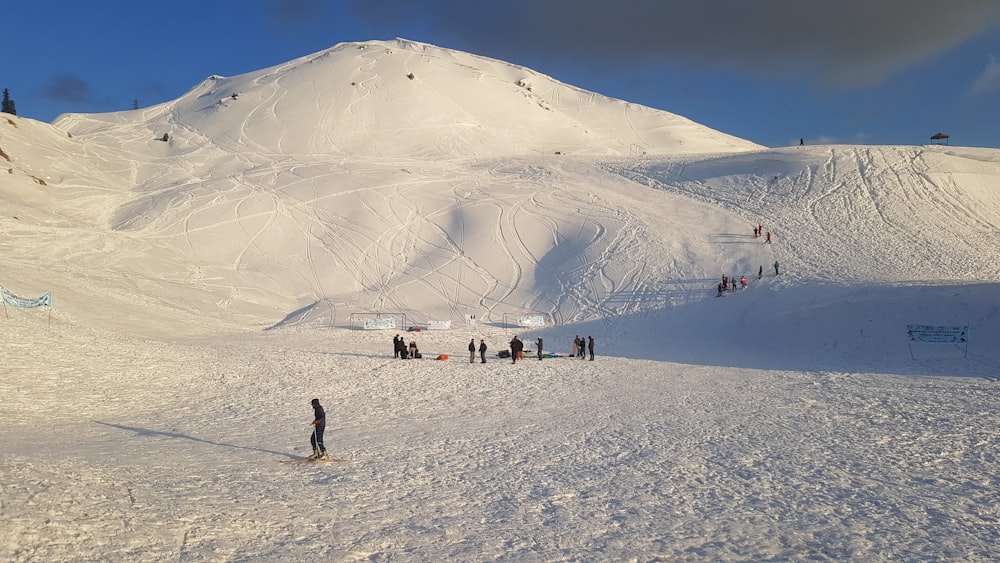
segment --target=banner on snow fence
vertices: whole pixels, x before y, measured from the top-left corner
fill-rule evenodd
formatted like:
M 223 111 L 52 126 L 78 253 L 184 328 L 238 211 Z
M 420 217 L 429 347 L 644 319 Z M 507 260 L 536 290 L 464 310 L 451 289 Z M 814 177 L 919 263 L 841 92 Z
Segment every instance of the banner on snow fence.
M 545 327 L 545 318 L 539 314 L 534 316 L 521 316 L 517 318 L 518 325 L 522 327 Z
M 942 326 L 920 325 L 907 325 L 907 330 L 910 342 L 938 343 L 951 343 L 962 344 L 967 343 L 968 335 L 968 325 L 962 326 Z
M 956 349 L 964 351 L 963 357 L 967 357 L 968 349 L 968 325 L 958 326 L 907 325 L 907 332 L 909 340 L 908 345 L 910 349 L 911 359 L 915 359 L 913 348 L 914 343 L 949 344 L 953 347 L 934 347 L 952 350 Z M 926 348 L 921 345 L 917 348 Z
M 6 287 L 0 286 L 0 292 L 4 303 L 17 308 L 51 307 L 52 296 L 51 292 L 47 292 L 41 296 L 36 298 L 27 298 L 21 297 L 9 291 Z
M 364 319 L 364 330 L 375 330 L 396 329 L 396 323 L 395 318 L 388 317 L 390 318 Z

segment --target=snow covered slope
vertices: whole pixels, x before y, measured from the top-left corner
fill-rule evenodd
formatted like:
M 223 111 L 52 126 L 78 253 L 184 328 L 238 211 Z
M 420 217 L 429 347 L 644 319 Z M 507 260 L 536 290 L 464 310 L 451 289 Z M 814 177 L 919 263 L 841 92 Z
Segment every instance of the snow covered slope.
M 399 40 L 345 45 L 257 73 L 208 80 L 180 99 L 156 107 L 115 114 L 62 116 L 53 126 L 0 113 L 0 284 L 26 298 L 53 291 L 53 309 L 5 309 L 0 384 L 0 559 L 14 561 L 392 561 L 483 560 L 538 561 L 992 560 L 997 546 L 1000 413 L 996 408 L 1000 321 L 1000 155 L 997 150 L 936 147 L 819 146 L 764 149 L 671 115 L 573 89 L 522 67 Z M 488 363 L 392 359 L 388 331 L 345 330 L 353 312 L 406 313 L 407 325 L 451 319 L 453 329 L 405 333 L 429 357 L 464 358 L 469 338 L 489 344 Z M 278 463 L 308 453 L 313 396 L 328 406 L 327 445 L 343 463 L 301 467 Z M 969 327 L 966 343 L 910 343 L 907 324 Z M 511 362 L 495 356 L 517 332 L 532 350 L 537 337 L 558 357 Z M 595 362 L 567 359 L 574 335 L 597 337 Z M 557 324 L 532 329 L 510 326 L 522 312 L 547 313 Z M 722 274 L 748 277 L 748 288 L 714 297 Z M 772 234 L 772 244 L 751 235 L 757 223 Z
M 883 282 L 947 280 L 984 281 L 1000 280 L 1000 150 L 937 146 L 818 146 L 781 148 L 747 154 L 700 159 L 677 159 L 608 165 L 610 169 L 648 185 L 717 205 L 746 219 L 734 230 L 741 234 L 752 234 L 752 227 L 761 223 L 779 245 L 792 277 L 833 282 Z M 749 263 L 737 265 L 733 273 L 756 271 L 754 259 L 765 266 L 774 261 L 759 252 L 745 254 Z
M 10 263 L 18 263 L 21 245 L 58 249 L 58 267 L 42 273 L 30 267 L 12 277 L 30 287 L 55 286 L 69 312 L 104 317 L 75 283 L 80 274 L 96 277 L 106 297 L 131 303 L 137 317 L 105 319 L 129 324 L 141 318 L 187 316 L 212 322 L 184 323 L 184 331 L 208 330 L 215 324 L 255 328 L 298 322 L 345 324 L 352 313 L 372 310 L 406 313 L 412 322 L 542 312 L 564 323 L 649 312 L 708 295 L 723 273 L 752 275 L 777 260 L 785 264 L 786 280 L 840 282 L 978 281 L 998 278 L 996 181 L 1000 162 L 996 150 L 934 147 L 798 147 L 766 150 L 670 114 L 587 93 L 515 65 L 417 43 L 398 41 L 343 44 L 272 68 L 232 78 L 212 77 L 179 99 L 153 108 L 111 114 L 62 116 L 53 127 L 12 116 L 0 130 L 13 170 L 0 185 L 18 220 L 8 218 Z M 759 221 L 778 244 L 764 247 L 749 235 Z

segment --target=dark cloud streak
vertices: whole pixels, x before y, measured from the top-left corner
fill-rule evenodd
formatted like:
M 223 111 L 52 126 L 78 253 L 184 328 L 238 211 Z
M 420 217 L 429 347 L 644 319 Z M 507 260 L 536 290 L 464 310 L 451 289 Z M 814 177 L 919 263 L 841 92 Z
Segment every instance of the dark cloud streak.
M 91 98 L 90 89 L 88 83 L 78 77 L 70 75 L 59 75 L 50 80 L 42 92 L 42 97 L 51 101 L 81 103 L 88 103 Z
M 390 31 L 418 23 L 427 27 L 436 37 L 456 40 L 464 50 L 511 61 L 540 52 L 564 62 L 612 67 L 635 67 L 657 62 L 708 66 L 769 77 L 804 76 L 836 88 L 853 88 L 875 84 L 892 74 L 987 31 L 1000 29 L 1000 3 L 995 0 L 965 0 L 957 3 L 938 0 L 620 0 L 513 0 L 485 3 L 462 0 L 426 0 L 417 4 L 408 0 L 352 1 L 352 10 L 373 24 Z

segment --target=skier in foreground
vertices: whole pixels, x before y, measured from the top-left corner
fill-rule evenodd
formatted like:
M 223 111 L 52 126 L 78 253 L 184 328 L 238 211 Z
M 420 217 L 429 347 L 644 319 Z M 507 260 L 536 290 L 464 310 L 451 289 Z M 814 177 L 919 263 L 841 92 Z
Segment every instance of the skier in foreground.
M 312 423 L 314 427 L 313 433 L 310 440 L 313 450 L 313 454 L 306 459 L 313 460 L 325 460 L 329 459 L 323 441 L 323 436 L 325 429 L 325 411 L 318 399 L 314 398 L 311 402 L 314 412 L 314 419 Z

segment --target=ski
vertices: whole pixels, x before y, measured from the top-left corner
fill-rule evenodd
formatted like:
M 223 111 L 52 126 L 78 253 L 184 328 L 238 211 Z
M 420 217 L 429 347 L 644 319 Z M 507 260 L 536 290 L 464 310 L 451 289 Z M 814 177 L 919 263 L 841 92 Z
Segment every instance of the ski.
M 279 460 L 280 463 L 293 464 L 327 463 L 338 462 L 345 462 L 348 460 L 344 459 L 331 458 L 327 459 L 318 459 L 302 458 L 300 459 L 295 459 Z

